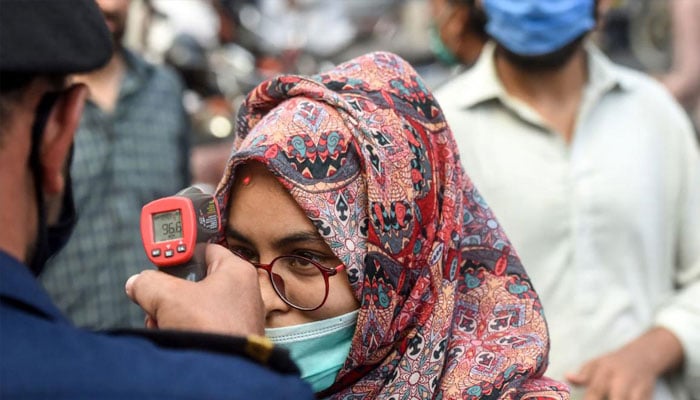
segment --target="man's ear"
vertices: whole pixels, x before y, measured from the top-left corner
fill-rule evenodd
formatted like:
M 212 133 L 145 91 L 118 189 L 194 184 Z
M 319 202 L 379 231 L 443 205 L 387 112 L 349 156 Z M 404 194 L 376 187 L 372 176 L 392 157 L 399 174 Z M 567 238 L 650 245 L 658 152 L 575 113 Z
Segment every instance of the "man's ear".
M 84 84 L 75 84 L 65 90 L 56 102 L 49 115 L 42 138 L 40 154 L 40 161 L 43 172 L 43 189 L 49 195 L 61 193 L 65 187 L 64 171 L 76 130 L 79 124 L 88 90 Z

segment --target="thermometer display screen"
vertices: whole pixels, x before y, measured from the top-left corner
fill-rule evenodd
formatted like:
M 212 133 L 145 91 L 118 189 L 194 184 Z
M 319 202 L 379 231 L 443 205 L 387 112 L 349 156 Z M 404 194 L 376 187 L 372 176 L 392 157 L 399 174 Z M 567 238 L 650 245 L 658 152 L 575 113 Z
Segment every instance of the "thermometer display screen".
M 152 216 L 154 236 L 156 242 L 160 242 L 183 238 L 182 223 L 182 219 L 180 210 L 172 211 L 154 214 Z

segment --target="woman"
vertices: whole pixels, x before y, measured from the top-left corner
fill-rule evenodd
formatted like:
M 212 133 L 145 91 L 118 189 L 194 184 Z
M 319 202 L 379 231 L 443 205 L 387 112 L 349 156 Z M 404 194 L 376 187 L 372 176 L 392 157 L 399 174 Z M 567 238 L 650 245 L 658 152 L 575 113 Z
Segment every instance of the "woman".
M 352 60 L 323 75 L 311 77 L 283 76 L 264 82 L 250 93 L 239 114 L 235 149 L 216 194 L 224 210 L 227 247 L 257 265 L 266 313 L 266 335 L 286 347 L 320 397 L 339 399 L 372 398 L 428 398 L 459 399 L 485 397 L 521 398 L 524 394 L 546 398 L 568 398 L 566 386 L 542 377 L 547 364 L 548 334 L 540 302 L 503 231 L 461 168 L 452 135 L 435 100 L 412 68 L 396 55 L 378 52 Z

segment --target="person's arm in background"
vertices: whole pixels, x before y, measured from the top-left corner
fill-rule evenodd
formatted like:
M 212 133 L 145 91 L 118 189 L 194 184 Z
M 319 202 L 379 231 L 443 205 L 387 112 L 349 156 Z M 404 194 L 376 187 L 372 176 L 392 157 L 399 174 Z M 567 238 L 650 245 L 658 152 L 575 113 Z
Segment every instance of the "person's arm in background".
M 683 362 L 683 348 L 677 337 L 668 329 L 660 327 L 654 327 L 631 342 L 617 350 L 594 359 L 586 363 L 575 373 L 567 374 L 567 379 L 573 384 L 586 386 L 586 400 L 601 399 L 630 399 L 639 400 L 652 398 L 655 382 L 659 377 L 680 367 Z
M 190 115 L 185 107 L 185 95 L 186 87 L 183 79 L 176 69 L 167 64 L 162 67 L 168 78 L 172 80 L 172 86 L 173 96 L 178 102 L 173 117 L 178 119 L 177 130 L 173 132 L 174 137 L 173 139 L 176 143 L 179 160 L 177 173 L 179 173 L 180 180 L 178 184 L 179 188 L 185 188 L 191 184 L 193 176 L 192 168 L 190 160 L 195 133 Z
M 677 229 L 674 274 L 677 292 L 655 311 L 654 327 L 626 345 L 615 351 L 592 360 L 582 366 L 579 370 L 568 375 L 567 379 L 573 384 L 586 386 L 586 400 L 603 399 L 652 399 L 655 382 L 659 377 L 682 368 L 686 384 L 694 394 L 700 392 L 700 312 L 700 212 L 700 151 L 692 134 L 692 128 L 686 118 L 681 118 L 685 122 L 678 130 L 665 132 L 669 145 L 675 152 L 678 164 L 672 178 L 680 177 L 681 185 L 674 225 Z
M 700 296 L 700 146 L 692 133 L 692 129 L 689 125 L 686 134 L 681 137 L 682 141 L 679 146 L 683 150 L 677 153 L 682 165 L 683 190 L 679 204 L 676 260 L 677 264 L 675 285 L 679 288 L 676 296 L 670 299 L 668 305 L 656 314 L 656 323 L 673 331 L 683 345 L 685 355 L 684 368 L 684 378 L 692 394 L 700 394 L 700 304 L 698 300 Z
M 677 100 L 687 109 L 694 106 L 700 98 L 700 53 L 697 49 L 700 45 L 700 1 L 694 0 L 669 0 L 669 11 L 671 20 L 672 32 L 673 57 L 671 70 L 667 74 L 660 77 L 661 82 L 665 85 Z

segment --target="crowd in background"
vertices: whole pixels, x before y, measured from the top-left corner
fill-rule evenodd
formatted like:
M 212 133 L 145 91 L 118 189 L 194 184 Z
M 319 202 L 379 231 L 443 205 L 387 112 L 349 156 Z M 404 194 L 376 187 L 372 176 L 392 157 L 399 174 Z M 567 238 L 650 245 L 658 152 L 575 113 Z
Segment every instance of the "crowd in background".
M 432 30 L 438 17 L 436 9 L 440 3 L 453 3 L 453 0 L 356 0 L 345 2 L 322 0 L 180 0 L 173 2 L 158 0 L 133 0 L 131 22 L 125 39 L 128 46 L 144 54 L 150 61 L 172 63 L 185 75 L 189 88 L 204 96 L 216 91 L 225 95 L 234 108 L 248 89 L 264 78 L 282 72 L 309 74 L 324 70 L 335 64 L 372 50 L 392 51 L 412 63 L 431 86 L 439 86 L 458 61 L 442 59 L 434 44 Z M 593 39 L 614 61 L 646 72 L 662 79 L 688 110 L 693 111 L 699 95 L 697 52 L 693 51 L 700 39 L 696 26 L 698 6 L 695 0 L 602 0 L 600 6 L 604 13 Z M 210 132 L 198 132 L 206 138 L 226 136 L 226 124 L 209 126 Z M 196 112 L 202 105 L 190 98 L 188 104 L 191 112 Z
M 322 0 L 179 0 L 175 2 L 159 0 L 133 0 L 125 40 L 127 46 L 142 54 L 150 61 L 172 65 L 179 71 L 186 84 L 184 103 L 192 122 L 193 147 L 191 162 L 194 181 L 211 190 L 219 178 L 218 172 L 227 155 L 220 152 L 217 142 L 225 142 L 232 134 L 235 123 L 235 112 L 246 93 L 262 80 L 279 73 L 316 73 L 355 56 L 374 50 L 392 51 L 410 62 L 433 89 L 466 67 L 464 60 L 445 57 L 441 41 L 436 41 L 435 26 L 439 23 L 441 3 L 461 3 L 450 0 L 386 0 L 376 1 L 356 0 L 345 2 Z M 642 1 L 604 0 L 599 3 L 603 14 L 592 39 L 613 61 L 649 73 L 664 83 L 688 112 L 697 127 L 700 123 L 700 57 L 695 49 L 700 41 L 697 20 L 700 6 L 696 0 L 646 0 Z M 472 57 L 478 54 L 479 46 L 472 45 Z

